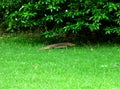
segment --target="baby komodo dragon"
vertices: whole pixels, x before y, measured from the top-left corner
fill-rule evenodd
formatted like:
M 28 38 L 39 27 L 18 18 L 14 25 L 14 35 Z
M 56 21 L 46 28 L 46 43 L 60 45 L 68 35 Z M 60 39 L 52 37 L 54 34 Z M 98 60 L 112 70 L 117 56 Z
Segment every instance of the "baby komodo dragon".
M 64 43 L 59 43 L 53 44 L 40 48 L 39 50 L 51 49 L 54 48 L 67 48 L 69 46 L 75 46 L 75 44 L 68 42 Z

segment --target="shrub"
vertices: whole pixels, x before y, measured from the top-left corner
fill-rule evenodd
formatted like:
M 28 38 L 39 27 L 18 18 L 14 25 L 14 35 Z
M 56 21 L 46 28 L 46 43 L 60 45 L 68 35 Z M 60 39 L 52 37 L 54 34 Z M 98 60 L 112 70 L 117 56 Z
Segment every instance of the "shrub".
M 106 33 L 107 34 L 115 33 L 120 34 L 120 2 L 116 0 L 112 1 L 113 0 L 101 0 L 97 1 L 91 0 L 29 0 L 25 1 L 25 0 L 16 1 L 12 0 L 11 2 L 15 4 L 10 4 L 2 2 L 0 5 L 1 9 L 0 10 L 2 14 L 1 19 L 6 27 L 7 30 L 15 31 L 17 30 L 21 30 L 32 29 L 34 30 L 39 27 L 44 29 L 41 29 L 41 34 L 47 37 L 51 37 L 69 32 L 76 33 L 80 31 L 81 30 L 87 29 L 94 32 L 95 31 L 102 31 Z

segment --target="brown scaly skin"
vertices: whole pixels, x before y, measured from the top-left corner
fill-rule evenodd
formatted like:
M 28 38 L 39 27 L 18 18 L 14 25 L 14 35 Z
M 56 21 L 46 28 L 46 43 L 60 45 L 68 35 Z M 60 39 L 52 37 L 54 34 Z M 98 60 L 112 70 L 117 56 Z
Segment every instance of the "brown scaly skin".
M 39 50 L 51 49 L 54 48 L 67 48 L 69 46 L 75 46 L 75 44 L 68 42 L 64 43 L 59 43 L 53 44 L 40 48 Z

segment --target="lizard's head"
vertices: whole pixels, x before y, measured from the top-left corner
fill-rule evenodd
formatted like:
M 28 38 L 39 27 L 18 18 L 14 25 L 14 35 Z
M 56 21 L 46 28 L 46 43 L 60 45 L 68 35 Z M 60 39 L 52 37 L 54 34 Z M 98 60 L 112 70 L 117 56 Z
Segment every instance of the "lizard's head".
M 72 43 L 68 43 L 69 46 L 74 46 L 76 45 Z

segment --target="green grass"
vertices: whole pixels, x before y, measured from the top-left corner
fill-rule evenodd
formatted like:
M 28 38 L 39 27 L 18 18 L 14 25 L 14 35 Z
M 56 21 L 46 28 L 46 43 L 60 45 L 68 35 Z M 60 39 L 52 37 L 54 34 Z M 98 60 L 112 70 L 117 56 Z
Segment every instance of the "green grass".
M 0 89 L 120 89 L 120 46 L 118 45 L 106 45 L 82 46 L 65 49 L 57 49 L 45 50 L 39 51 L 38 48 L 44 45 L 42 44 L 32 44 L 32 41 L 29 40 L 28 42 L 24 40 L 26 39 L 19 38 L 22 40 L 18 40 L 18 39 L 14 37 L 15 38 L 9 38 L 5 39 L 1 38 L 0 43 Z

